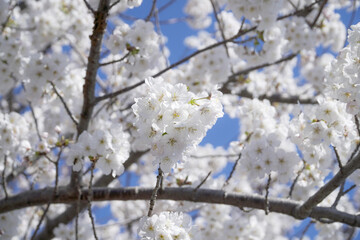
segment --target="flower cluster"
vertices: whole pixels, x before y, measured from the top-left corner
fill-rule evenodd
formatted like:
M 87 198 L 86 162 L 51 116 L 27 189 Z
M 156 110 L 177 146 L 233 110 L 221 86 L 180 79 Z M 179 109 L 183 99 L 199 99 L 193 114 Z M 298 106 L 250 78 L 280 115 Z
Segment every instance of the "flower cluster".
M 311 111 L 302 112 L 291 121 L 290 132 L 291 140 L 296 144 L 303 155 L 306 162 L 310 164 L 315 164 L 320 168 L 327 168 L 332 164 L 331 159 L 331 152 L 330 145 L 336 148 L 339 155 L 345 164 L 356 144 L 358 137 L 356 131 L 356 127 L 352 120 L 351 115 L 345 112 L 345 104 L 338 101 L 330 100 L 319 100 L 319 105 Z
M 237 16 L 240 20 L 240 18 L 244 17 L 253 21 L 259 21 L 260 23 L 257 30 L 263 30 L 272 26 L 276 21 L 277 15 L 283 4 L 283 0 L 278 0 L 268 1 L 264 0 L 260 1 L 254 1 L 248 0 L 244 1 L 230 0 L 228 2 L 228 8 L 232 10 L 235 16 Z
M 129 54 L 127 60 L 122 62 L 119 66 L 126 69 L 121 69 L 120 77 L 124 75 L 124 70 L 131 72 L 137 78 L 141 79 L 151 75 L 155 69 L 155 72 L 158 67 L 162 67 L 162 63 L 164 59 L 162 51 L 159 46 L 162 40 L 160 36 L 154 31 L 154 25 L 150 22 L 146 22 L 143 20 L 137 20 L 131 27 L 125 23 L 119 20 L 115 20 L 117 25 L 114 30 L 113 33 L 105 42 L 106 47 L 113 53 L 107 57 L 104 61 L 109 61 L 122 58 L 125 54 Z M 106 72 L 111 75 L 114 71 L 113 66 L 105 68 Z M 127 82 L 128 78 L 126 78 Z
M 0 94 L 3 95 L 7 94 L 11 89 L 15 87 L 16 83 L 16 79 L 21 79 L 22 75 L 22 68 L 24 64 L 23 57 L 21 53 L 21 45 L 20 41 L 12 39 L 6 38 L 0 36 L 0 73 L 1 71 L 0 80 L 1 87 L 0 90 Z M 1 7 L 1 0 L 0 2 L 0 9 Z M 1 13 L 0 16 L 1 18 Z
M 187 214 L 172 212 L 163 212 L 158 215 L 154 214 L 153 216 L 149 217 L 145 217 L 140 220 L 139 233 L 140 237 L 144 240 L 154 240 L 156 239 L 173 240 L 177 239 L 182 240 L 188 240 L 192 239 L 194 229 L 191 224 L 191 217 Z
M 326 75 L 327 95 L 331 97 L 347 104 L 346 107 L 347 112 L 353 114 L 358 114 L 360 111 L 360 80 L 359 76 L 360 68 L 360 22 L 356 25 L 351 26 L 352 30 L 349 30 L 349 34 L 348 39 L 349 45 L 342 50 L 341 51 L 336 60 L 332 62 L 330 67 L 326 71 Z
M 27 100 L 34 102 L 41 100 L 44 95 L 44 93 L 48 92 L 50 86 L 47 81 L 57 81 L 64 76 L 60 74 L 66 75 L 67 71 L 66 67 L 68 63 L 66 60 L 67 59 L 66 55 L 53 53 L 53 55 L 34 54 L 30 56 L 30 60 L 24 70 L 25 82 L 25 93 Z
M 19 114 L 15 112 L 11 112 L 10 114 L 4 114 L 0 113 L 0 133 L 1 131 L 0 140 L 0 153 L 7 155 L 16 153 L 18 151 L 18 147 L 24 142 L 21 141 L 25 140 L 28 134 L 28 128 L 29 126 L 27 122 L 24 117 Z M 29 145 L 28 143 L 25 145 Z M 20 151 L 23 152 L 25 151 Z
M 139 136 L 137 145 L 146 148 L 151 148 L 152 152 L 156 157 L 156 164 L 160 163 L 161 169 L 165 172 L 169 172 L 176 162 L 183 159 L 183 155 L 188 148 L 197 145 L 205 135 L 207 130 L 213 126 L 218 118 L 223 116 L 222 106 L 219 100 L 221 93 L 215 90 L 210 93 L 202 93 L 196 95 L 188 91 L 186 85 L 180 84 L 172 85 L 163 81 L 161 78 L 157 79 L 150 78 L 146 80 L 146 84 L 148 95 L 145 97 L 135 99 L 135 103 L 132 107 L 137 119 L 135 125 L 138 129 Z
M 99 129 L 95 130 L 91 135 L 89 132 L 85 131 L 79 136 L 78 141 L 71 146 L 70 152 L 66 162 L 69 166 L 73 166 L 73 170 L 77 171 L 81 170 L 84 164 L 84 160 L 89 160 L 96 163 L 96 166 L 105 174 L 109 174 L 112 172 L 113 176 L 121 174 L 124 170 L 123 163 L 129 156 L 130 145 L 128 141 L 128 135 L 123 132 L 121 125 L 112 125 L 107 131 Z
M 230 67 L 231 65 L 227 56 L 225 49 L 221 48 L 214 48 L 190 59 L 189 63 L 185 65 L 180 67 L 178 71 L 174 71 L 176 80 L 185 84 L 190 88 L 190 90 L 197 93 L 202 91 L 212 89 L 215 84 L 220 83 L 228 79 L 226 77 L 230 72 Z M 189 47 L 194 48 L 200 49 L 216 42 L 217 41 L 208 34 L 204 33 L 200 33 L 199 36 L 194 37 L 190 37 L 186 39 L 186 43 Z

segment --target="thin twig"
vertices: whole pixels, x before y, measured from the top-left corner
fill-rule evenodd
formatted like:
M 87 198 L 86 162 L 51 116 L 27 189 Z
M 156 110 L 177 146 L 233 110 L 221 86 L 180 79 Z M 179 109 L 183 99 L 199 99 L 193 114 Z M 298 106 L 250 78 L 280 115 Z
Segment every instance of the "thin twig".
M 122 58 L 107 62 L 103 63 L 101 63 L 98 65 L 102 67 L 103 66 L 104 66 L 120 62 L 127 58 L 130 54 L 130 52 L 129 52 L 124 56 Z
M 2 174 L 2 182 L 3 188 L 5 195 L 5 199 L 8 199 L 8 194 L 6 184 L 6 179 L 5 175 L 7 164 L 7 155 L 5 155 L 4 158 L 4 166 Z
M 323 0 L 321 4 L 318 12 L 313 22 L 311 23 L 310 28 L 315 28 L 313 27 L 317 24 L 316 23 L 320 16 L 327 2 L 327 0 Z
M 59 174 L 59 163 L 61 156 L 62 152 L 62 148 L 60 148 L 60 150 L 58 154 L 58 157 L 55 163 L 54 162 L 56 173 L 55 178 L 54 197 L 58 194 L 58 190 Z
M 288 198 L 291 198 L 292 196 L 293 191 L 298 180 L 301 174 L 305 169 L 306 168 L 306 164 L 304 160 L 303 161 L 303 165 L 302 169 L 298 171 L 297 175 L 292 184 L 289 191 Z
M 343 170 L 343 166 L 339 155 L 336 147 L 334 146 L 333 148 L 335 153 L 337 162 L 340 169 L 340 172 L 344 171 Z
M 338 204 L 340 200 L 343 195 L 344 185 L 345 187 L 345 180 L 340 186 L 340 188 L 336 198 L 334 201 L 334 202 L 331 207 L 333 208 L 337 208 L 336 207 Z
M 151 217 L 152 213 L 155 203 L 157 196 L 158 191 L 160 188 L 161 183 L 163 176 L 163 172 L 159 166 L 158 171 L 157 180 L 156 185 L 152 193 L 150 201 L 150 204 L 147 216 L 150 217 Z
M 311 226 L 311 225 L 315 223 L 314 221 L 310 221 L 305 227 L 304 230 L 303 230 L 299 240 L 303 240 L 304 238 L 304 237 Z
M 51 203 L 49 202 L 46 207 L 39 221 L 33 234 L 31 238 L 31 240 L 34 240 L 36 236 L 38 231 L 39 231 L 41 225 L 49 209 Z
M 291 6 L 292 4 L 292 6 L 296 11 L 297 9 L 297 8 L 291 0 L 287 0 L 288 4 L 289 2 Z
M 265 202 L 265 214 L 268 215 L 269 213 L 269 201 L 268 197 L 269 195 L 269 191 L 271 180 L 271 173 L 269 173 L 268 178 L 268 179 L 266 187 Z
M 355 115 L 355 122 L 357 129 L 358 135 L 360 138 L 360 126 L 358 117 Z
M 349 192 L 357 186 L 358 185 L 354 184 L 353 185 L 343 192 L 343 195 L 347 194 Z
M 86 57 L 84 53 L 80 52 L 80 51 L 76 45 L 76 44 L 72 42 L 72 41 L 69 37 L 65 35 L 64 38 L 68 41 L 70 46 L 75 52 L 79 57 L 81 62 L 82 62 L 83 66 L 86 66 L 87 62 L 86 61 Z
M 356 147 L 355 148 L 350 156 L 350 157 L 347 162 L 349 162 L 352 158 L 353 160 L 353 158 L 358 151 L 360 147 L 360 143 L 357 143 Z M 355 120 L 355 124 L 357 129 L 358 135 L 359 138 L 360 136 L 360 126 L 358 117 L 356 115 L 354 116 Z
M 224 26 L 221 15 L 219 18 L 217 11 L 217 5 L 216 7 L 214 0 L 210 0 L 213 10 L 214 15 L 219 27 L 220 35 L 221 33 L 222 40 L 223 40 L 227 39 L 225 37 L 224 30 Z M 230 59 L 229 50 L 227 44 L 228 43 L 223 43 L 228 59 Z M 234 72 L 233 67 L 230 63 L 231 67 L 230 68 L 232 75 Z
M 91 207 L 91 203 L 93 195 L 92 187 L 92 183 L 94 175 L 93 172 L 95 167 L 96 161 L 94 161 L 92 162 L 91 171 L 91 175 L 89 183 L 89 194 L 87 199 L 88 203 L 88 210 L 89 216 L 91 220 L 92 228 L 94 236 L 95 239 L 98 240 L 98 238 L 96 232 L 94 217 L 93 216 Z
M 228 92 L 230 91 L 227 88 L 227 87 L 230 83 L 235 82 L 237 81 L 237 77 L 241 75 L 245 75 L 255 70 L 256 70 L 274 65 L 291 60 L 299 54 L 299 52 L 296 52 L 284 57 L 279 59 L 276 61 L 269 63 L 265 63 L 260 65 L 254 66 L 248 68 L 235 73 L 228 77 L 227 83 L 226 81 L 221 89 L 221 91 Z
M 353 23 L 357 12 L 356 2 L 358 1 L 354 0 L 353 1 L 352 9 L 353 9 L 351 16 L 347 25 L 347 28 L 348 30 Z M 345 42 L 344 44 L 346 44 Z
M 207 175 L 201 182 L 194 190 L 195 193 L 206 181 L 212 172 L 213 171 L 209 171 L 209 173 Z
M 49 82 L 52 86 L 55 93 L 58 97 L 62 103 L 68 115 L 71 118 L 72 122 L 76 125 L 74 126 L 78 126 L 78 122 L 77 121 L 74 117 L 67 105 L 65 101 L 58 91 L 55 85 L 52 81 L 49 81 Z
M 163 35 L 161 30 L 159 16 L 158 11 L 156 8 L 154 12 L 155 20 L 155 24 L 157 32 L 158 35 L 161 36 Z M 165 51 L 165 47 L 164 38 L 162 37 L 160 37 L 160 49 L 166 63 L 167 68 L 170 65 L 167 57 Z
M 356 228 L 355 227 L 351 227 L 349 231 L 348 230 L 349 234 L 349 236 L 348 234 L 347 240 L 352 240 L 353 237 L 356 231 Z
M 148 15 L 145 19 L 146 22 L 149 21 L 154 13 L 156 6 L 156 4 L 157 0 L 153 0 L 151 9 Z
M 58 154 L 58 157 L 56 161 L 52 161 L 55 165 L 56 171 L 55 182 L 54 191 L 53 189 L 52 199 L 55 199 L 56 196 L 58 191 L 58 179 L 59 173 L 58 164 L 61 156 L 62 150 L 62 148 L 61 148 Z M 31 240 L 34 240 L 41 225 L 49 209 L 51 202 L 52 201 L 49 201 L 42 215 L 40 220 L 39 221 L 37 226 L 31 238 Z
M 335 208 L 336 208 L 336 207 L 342 196 L 346 195 L 346 194 L 356 187 L 356 184 L 353 185 L 346 190 L 344 191 L 345 184 L 345 180 L 341 185 L 337 196 L 332 206 L 330 207 Z
M 36 118 L 34 110 L 30 101 L 27 103 L 29 103 L 29 107 L 31 111 L 32 116 L 34 121 L 36 130 L 39 140 L 40 141 L 42 140 L 39 129 L 38 124 L 37 118 Z
M 109 11 L 111 9 L 121 1 L 122 0 L 118 0 L 116 1 L 112 4 L 109 6 Z
M 39 210 L 36 209 L 32 214 L 29 220 L 27 225 L 26 230 L 22 239 L 27 239 L 27 235 L 34 219 L 35 215 L 38 215 L 35 213 Z
M 241 154 L 242 156 L 241 152 L 238 156 L 238 157 L 235 162 L 231 171 L 228 177 L 223 185 L 223 187 L 227 186 L 228 185 L 231 178 L 232 178 L 233 174 L 234 173 L 238 163 L 241 158 Z
M 92 13 L 93 14 L 95 15 L 95 11 L 88 2 L 87 0 L 83 0 L 86 6 Z

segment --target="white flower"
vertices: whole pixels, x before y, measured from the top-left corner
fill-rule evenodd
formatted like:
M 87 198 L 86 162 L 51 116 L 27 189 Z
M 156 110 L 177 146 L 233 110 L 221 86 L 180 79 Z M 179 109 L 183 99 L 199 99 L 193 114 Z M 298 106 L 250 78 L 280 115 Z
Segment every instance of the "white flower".
M 135 125 L 138 130 L 138 137 L 135 144 L 138 145 L 138 149 L 150 148 L 155 158 L 155 164 L 159 164 L 164 172 L 170 172 L 172 167 L 179 161 L 181 161 L 189 148 L 198 144 L 205 135 L 206 131 L 213 126 L 218 118 L 223 116 L 222 107 L 220 101 L 221 93 L 215 89 L 210 94 L 204 93 L 196 95 L 188 91 L 186 85 L 182 84 L 177 84 L 174 86 L 165 82 L 160 78 L 156 79 L 148 78 L 145 81 L 147 87 L 148 95 L 144 97 L 136 99 L 132 108 L 137 118 Z
M 107 175 L 111 173 L 112 170 L 113 172 L 113 176 L 120 175 L 124 172 L 123 160 L 121 156 L 122 155 L 115 154 L 114 152 L 103 157 L 101 157 L 97 160 L 96 165 L 105 175 Z
M 155 240 L 163 240 L 167 239 L 171 240 L 176 239 L 186 240 L 190 240 L 190 232 L 194 235 L 194 231 L 191 224 L 191 217 L 188 215 L 183 213 L 167 212 L 162 212 L 158 215 L 156 214 L 150 217 L 144 217 L 140 220 L 138 233 L 142 239 Z

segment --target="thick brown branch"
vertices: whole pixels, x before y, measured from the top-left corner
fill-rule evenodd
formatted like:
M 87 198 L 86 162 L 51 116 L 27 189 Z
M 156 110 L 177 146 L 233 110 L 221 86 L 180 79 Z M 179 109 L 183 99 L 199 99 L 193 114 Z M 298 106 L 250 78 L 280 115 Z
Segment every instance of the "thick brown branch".
M 266 201 L 265 197 L 255 195 L 232 193 L 228 193 L 222 190 L 204 189 L 199 189 L 195 192 L 193 188 L 166 188 L 158 193 L 157 199 L 168 200 L 197 202 L 217 204 L 225 204 L 244 208 L 263 209 Z M 69 192 L 67 188 L 60 188 L 58 196 L 52 200 L 51 198 L 53 190 L 51 187 L 46 189 L 25 192 L 12 197 L 7 200 L 0 200 L 0 213 L 22 208 L 39 205 L 46 203 L 50 200 L 54 203 L 72 203 L 77 200 L 77 196 L 73 192 Z M 152 188 L 144 188 L 132 187 L 130 188 L 93 188 L 93 201 L 130 200 L 150 200 L 153 190 Z M 353 226 L 360 227 L 360 216 L 355 215 L 340 211 L 330 207 L 315 207 L 310 210 L 309 216 L 317 220 L 328 219 L 332 221 L 339 222 Z M 298 219 L 298 215 L 294 214 L 296 209 L 301 206 L 301 203 L 293 200 L 277 198 L 268 198 L 268 204 L 269 212 L 274 212 L 288 215 Z M 82 190 L 80 198 L 82 203 L 86 203 L 88 198 L 89 190 Z
M 100 52 L 102 40 L 107 24 L 107 19 L 109 8 L 110 0 L 101 0 L 99 3 L 98 10 L 95 12 L 94 21 L 93 33 L 90 37 L 91 43 L 90 52 L 88 58 L 88 62 L 86 70 L 85 82 L 83 86 L 83 92 L 84 100 L 79 123 L 78 126 L 78 136 L 85 130 L 87 129 L 90 121 L 93 109 L 93 103 L 95 96 L 95 88 L 97 72 L 99 66 Z
M 109 9 L 110 0 L 100 0 L 99 3 L 98 8 L 94 16 L 94 23 L 92 35 L 90 36 L 91 44 L 86 71 L 85 82 L 83 86 L 83 102 L 82 109 L 79 122 L 77 126 L 77 137 L 79 137 L 82 132 L 88 129 L 94 107 L 93 102 L 95 98 L 95 89 L 97 72 L 99 67 L 99 63 L 101 46 L 102 40 L 107 24 L 107 20 Z M 80 173 L 73 172 L 71 176 L 71 180 L 69 186 L 75 188 L 79 185 L 80 179 Z

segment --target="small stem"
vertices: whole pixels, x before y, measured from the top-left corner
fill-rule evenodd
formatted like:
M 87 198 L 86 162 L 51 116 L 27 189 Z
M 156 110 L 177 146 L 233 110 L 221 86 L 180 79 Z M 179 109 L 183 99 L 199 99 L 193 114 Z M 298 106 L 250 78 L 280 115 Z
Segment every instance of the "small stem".
M 341 198 L 344 194 L 343 193 L 345 184 L 345 180 L 341 185 L 339 191 L 335 200 L 331 207 L 333 208 L 337 208 L 336 207 L 338 204 Z
M 265 214 L 268 215 L 269 211 L 269 198 L 268 200 L 269 191 L 271 180 L 271 173 L 269 173 L 268 178 L 267 184 L 266 187 L 265 202 Z
M 311 226 L 311 225 L 315 223 L 314 221 L 310 221 L 305 227 L 303 231 L 302 232 L 300 239 L 301 240 L 302 240 Z
M 4 168 L 2 174 L 2 182 L 3 188 L 5 195 L 5 199 L 8 199 L 8 194 L 6 184 L 6 179 L 5 175 L 7 164 L 7 155 L 5 155 L 4 158 Z
M 121 0 L 118 0 L 116 1 L 112 4 L 109 6 L 109 10 L 119 3 Z
M 336 157 L 337 162 L 340 169 L 340 172 L 343 173 L 343 166 L 339 155 L 336 147 L 333 147 Z
M 40 141 L 42 140 L 39 129 L 38 124 L 37 118 L 36 118 L 34 110 L 30 101 L 27 103 L 29 103 L 29 107 L 31 111 L 32 116 L 34 121 L 36 130 L 39 140 Z
M 86 6 L 92 13 L 93 14 L 95 15 L 95 11 L 88 2 L 87 0 L 83 0 Z
M 225 182 L 223 186 L 224 187 L 228 185 L 231 178 L 232 178 L 233 174 L 234 173 L 238 163 L 241 158 L 241 152 L 238 156 L 238 157 L 235 162 L 229 176 L 228 177 Z
M 42 223 L 48 211 L 50 206 L 50 202 L 49 202 L 46 207 L 40 219 L 34 232 L 31 238 L 31 240 L 34 240 L 38 231 L 39 230 Z
M 159 165 L 157 179 L 156 185 L 153 191 L 151 196 L 149 209 L 147 217 L 151 217 L 152 213 L 155 203 L 157 196 L 158 190 L 160 189 L 161 181 L 162 183 L 163 173 L 161 169 Z
M 130 52 L 129 52 L 124 56 L 122 58 L 107 62 L 103 63 L 100 63 L 99 65 L 100 67 L 116 63 L 120 62 L 126 59 L 130 54 Z
M 87 200 L 88 202 L 88 210 L 89 216 L 91 220 L 92 228 L 94 236 L 95 239 L 98 240 L 97 233 L 96 235 L 95 221 L 92 213 L 91 204 L 92 198 L 93 196 L 92 183 L 94 175 L 93 172 L 95 167 L 96 161 L 94 161 L 92 162 L 91 171 L 91 175 L 89 183 L 89 192 Z
M 209 171 L 209 173 L 207 175 L 201 182 L 194 190 L 195 193 L 206 181 L 212 172 L 213 171 Z
M 62 103 L 67 113 L 75 125 L 76 126 L 78 126 L 78 122 L 77 121 L 74 117 L 67 105 L 65 101 L 58 91 L 54 83 L 50 81 L 49 82 L 52 86 L 55 93 L 58 97 Z
M 146 22 L 149 21 L 154 13 L 156 6 L 156 4 L 157 0 L 153 0 L 152 6 L 150 11 L 148 15 L 145 19 Z
M 305 169 L 306 165 L 305 161 L 303 159 L 303 166 L 301 170 L 299 171 L 298 171 L 297 175 L 292 184 L 289 191 L 288 198 L 291 198 L 292 196 L 293 191 L 298 180 L 301 174 Z

